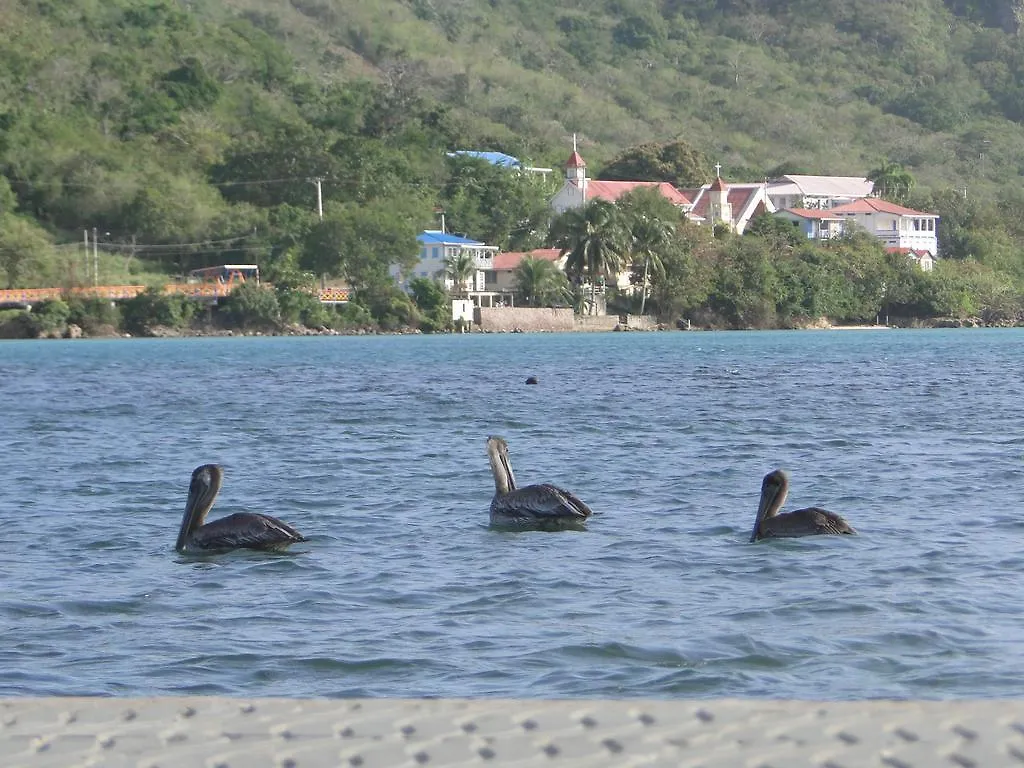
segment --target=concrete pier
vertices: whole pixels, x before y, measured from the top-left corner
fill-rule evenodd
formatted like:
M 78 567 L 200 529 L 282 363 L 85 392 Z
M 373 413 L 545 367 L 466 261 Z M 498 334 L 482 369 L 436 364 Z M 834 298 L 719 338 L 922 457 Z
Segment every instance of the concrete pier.
M 1024 700 L 823 702 L 755 700 L 566 700 L 234 699 L 215 697 L 158 698 L 0 698 L 0 764 L 7 767 L 92 766 L 251 768 L 474 766 L 653 766 L 783 768 L 818 765 L 822 768 L 1024 766 Z

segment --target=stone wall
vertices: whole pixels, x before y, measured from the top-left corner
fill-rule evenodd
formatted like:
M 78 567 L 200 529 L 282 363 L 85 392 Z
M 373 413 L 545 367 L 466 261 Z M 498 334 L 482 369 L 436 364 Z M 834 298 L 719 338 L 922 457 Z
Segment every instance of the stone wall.
M 573 309 L 569 308 L 537 308 L 483 307 L 475 309 L 474 320 L 481 330 L 493 332 L 530 331 L 574 331 Z
M 657 325 L 650 316 L 629 315 L 624 318 L 618 315 L 576 316 L 571 309 L 490 307 L 474 309 L 474 321 L 480 330 L 489 332 L 538 331 L 560 332 L 569 331 L 590 331 L 604 332 L 617 330 L 653 330 Z

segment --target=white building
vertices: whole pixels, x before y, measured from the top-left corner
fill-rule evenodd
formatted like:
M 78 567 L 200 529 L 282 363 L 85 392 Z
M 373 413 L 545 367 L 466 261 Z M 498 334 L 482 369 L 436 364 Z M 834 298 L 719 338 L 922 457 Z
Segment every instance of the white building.
M 820 209 L 829 209 L 868 197 L 873 193 L 873 183 L 864 177 L 805 175 L 786 175 L 767 182 L 767 194 L 776 209 L 797 208 L 813 210 Z
M 882 241 L 888 251 L 908 254 L 924 271 L 931 271 L 938 250 L 937 243 L 938 215 L 917 211 L 877 198 L 865 198 L 845 205 L 827 209 L 791 208 L 777 212 L 776 216 L 788 220 L 809 239 L 824 240 L 841 236 L 852 230 L 855 225 Z
M 767 185 L 763 183 L 726 183 L 719 175 L 714 181 L 699 188 L 681 190 L 682 194 L 690 198 L 693 202 L 686 210 L 689 219 L 698 223 L 713 226 L 717 224 L 723 224 L 736 233 L 742 234 L 752 218 L 763 213 L 773 213 L 777 210 L 767 193 Z
M 882 241 L 887 248 L 909 249 L 911 251 L 925 251 L 933 257 L 937 254 L 937 233 L 939 217 L 935 214 L 917 211 L 879 198 L 866 198 L 830 209 L 829 214 L 840 218 L 845 221 L 852 221 Z
M 438 230 L 425 230 L 416 237 L 420 245 L 419 261 L 411 272 L 403 273 L 397 265 L 392 265 L 388 273 L 406 288 L 413 277 L 423 277 L 442 280 L 446 288 L 450 290 L 454 287 L 453 281 L 445 275 L 446 261 L 466 252 L 473 257 L 476 270 L 474 274 L 463 288 L 469 291 L 484 291 L 485 272 L 494 270 L 493 260 L 498 248 L 468 238 Z
M 583 207 L 590 200 L 599 199 L 614 202 L 625 194 L 638 188 L 654 188 L 664 197 L 676 206 L 685 210 L 690 206 L 691 201 L 673 185 L 667 182 L 637 181 L 609 181 L 589 179 L 586 173 L 586 163 L 575 149 L 565 165 L 565 180 L 562 187 L 552 198 L 550 204 L 555 213 L 560 214 L 567 210 Z

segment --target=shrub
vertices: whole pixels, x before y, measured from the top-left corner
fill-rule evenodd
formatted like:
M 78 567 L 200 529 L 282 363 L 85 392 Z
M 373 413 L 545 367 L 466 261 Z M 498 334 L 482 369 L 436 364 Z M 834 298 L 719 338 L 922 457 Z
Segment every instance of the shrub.
M 149 329 L 155 326 L 165 326 L 173 328 L 181 328 L 190 324 L 198 309 L 197 303 L 188 297 L 165 293 L 159 288 L 151 288 L 124 302 L 121 309 L 125 329 L 132 333 L 139 334 L 147 333 Z
M 277 298 L 279 305 L 281 322 L 288 324 L 293 324 L 297 323 L 311 328 L 330 327 L 332 320 L 332 314 L 319 300 L 317 296 L 300 289 L 285 289 L 277 288 Z
M 108 300 L 94 297 L 83 297 L 73 296 L 67 299 L 67 304 L 69 308 L 69 316 L 67 322 L 77 325 L 87 334 L 93 334 L 105 328 L 119 328 L 121 324 L 121 312 L 117 305 Z
M 32 307 L 32 314 L 37 320 L 42 331 L 47 334 L 61 334 L 68 322 L 70 314 L 70 307 L 61 299 L 43 300 Z
M 221 307 L 221 314 L 230 322 L 244 328 L 275 329 L 280 325 L 282 316 L 281 309 L 277 294 L 273 289 L 262 287 L 254 283 L 247 282 L 240 285 L 234 289 Z

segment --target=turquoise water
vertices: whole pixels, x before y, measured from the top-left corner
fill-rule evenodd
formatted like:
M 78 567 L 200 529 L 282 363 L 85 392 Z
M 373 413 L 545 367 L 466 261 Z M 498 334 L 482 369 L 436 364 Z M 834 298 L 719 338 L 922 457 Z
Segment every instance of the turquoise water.
M 7 342 L 0 344 L 0 695 L 239 694 L 249 696 L 796 697 L 822 698 L 1020 696 L 1024 665 L 1024 418 L 1024 331 L 889 331 L 528 335 Z M 211 517 L 245 509 L 279 515 L 312 539 L 284 556 L 247 552 L 187 560 L 172 551 L 192 468 L 211 460 L 225 465 L 225 485 Z M 490 433 L 506 436 L 519 482 L 553 481 L 572 490 L 596 510 L 586 532 L 507 533 L 486 528 L 492 482 L 483 444 Z M 843 514 L 862 534 L 748 544 L 762 475 L 777 466 L 792 473 L 790 508 L 818 504 Z

